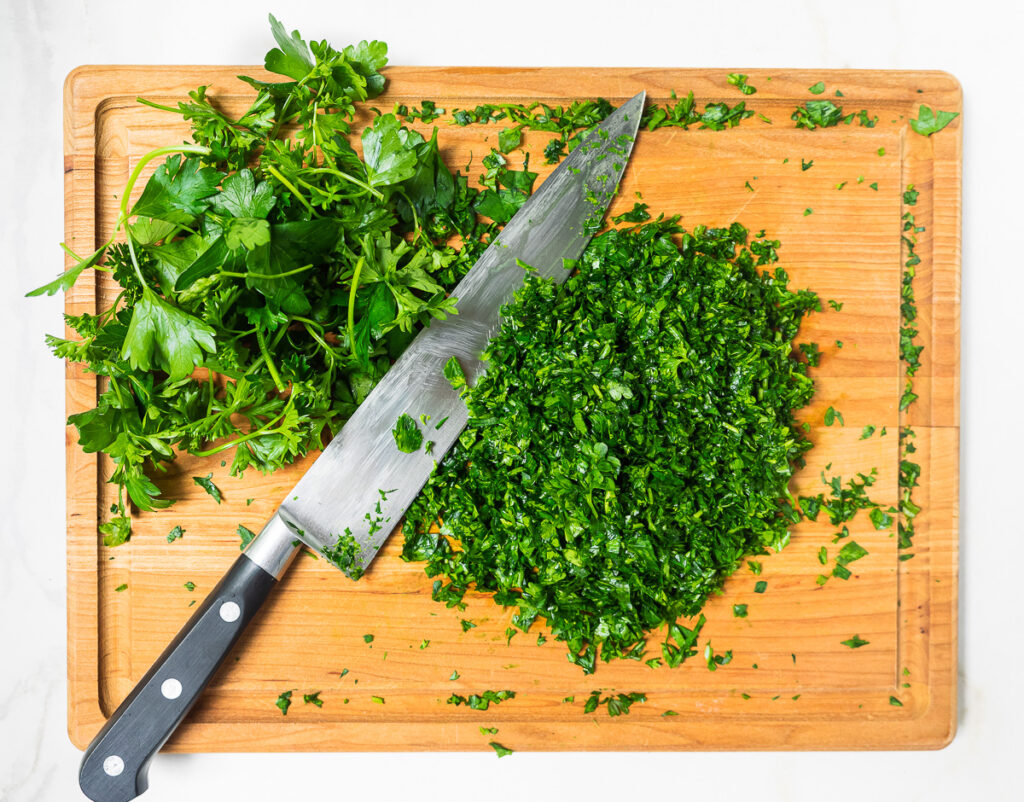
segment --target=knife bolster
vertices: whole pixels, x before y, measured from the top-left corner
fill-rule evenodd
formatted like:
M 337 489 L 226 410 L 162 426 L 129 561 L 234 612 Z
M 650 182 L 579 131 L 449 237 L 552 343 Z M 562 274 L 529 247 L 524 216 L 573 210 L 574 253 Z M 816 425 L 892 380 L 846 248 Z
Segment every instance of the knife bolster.
M 246 557 L 276 579 L 280 579 L 288 567 L 292 559 L 297 552 L 300 542 L 295 532 L 291 530 L 278 513 L 275 513 L 249 545 L 244 552 Z

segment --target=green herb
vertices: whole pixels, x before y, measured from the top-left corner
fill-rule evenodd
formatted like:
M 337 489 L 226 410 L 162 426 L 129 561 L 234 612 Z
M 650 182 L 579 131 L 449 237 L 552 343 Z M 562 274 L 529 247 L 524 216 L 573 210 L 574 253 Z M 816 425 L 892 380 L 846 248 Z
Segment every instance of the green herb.
M 374 695 L 375 696 L 371 696 L 371 701 L 374 703 L 384 705 L 385 701 L 383 697 Z
M 943 129 L 959 116 L 959 112 L 934 111 L 926 105 L 920 105 L 917 119 L 910 119 L 910 126 L 913 131 L 924 136 L 929 136 Z
M 729 664 L 732 660 L 732 651 L 730 650 L 720 655 L 714 653 L 710 642 L 705 645 L 704 656 L 707 668 L 712 671 L 716 671 L 719 666 Z
M 638 702 L 646 702 L 647 698 L 645 694 L 638 692 L 620 693 L 602 697 L 600 691 L 596 690 L 591 692 L 584 706 L 584 713 L 588 714 L 596 711 L 599 706 L 605 706 L 609 716 L 614 717 L 624 714 L 628 714 L 632 705 Z
M 727 78 L 728 84 L 735 86 L 745 95 L 753 94 L 757 91 L 755 87 L 751 86 L 747 83 L 748 77 L 746 74 L 730 73 Z
M 806 356 L 808 365 L 812 367 L 819 366 L 822 354 L 817 343 L 800 343 L 798 346 L 799 350 Z
M 842 310 L 844 303 L 829 299 L 828 304 L 832 309 L 838 312 Z
M 797 128 L 803 128 L 811 130 L 821 127 L 833 127 L 839 124 L 843 118 L 842 108 L 837 106 L 829 100 L 815 100 L 806 102 L 802 107 L 796 107 L 790 118 L 795 121 Z
M 404 412 L 398 419 L 392 433 L 398 450 L 404 453 L 413 453 L 419 449 L 423 441 L 423 435 L 414 419 Z
M 222 501 L 222 494 L 220 490 L 212 481 L 212 472 L 203 477 L 193 477 L 194 483 L 203 488 L 219 505 Z
M 460 624 L 463 632 L 467 632 L 471 629 L 477 626 L 474 622 L 466 619 L 461 619 Z
M 471 709 L 481 711 L 489 709 L 490 704 L 499 704 L 504 701 L 515 697 L 515 692 L 510 690 L 495 691 L 487 690 L 479 694 L 472 694 L 467 697 L 457 694 L 453 694 L 446 700 L 448 704 L 458 706 L 463 705 L 467 706 Z
M 650 220 L 651 216 L 648 210 L 649 206 L 645 203 L 636 202 L 631 210 L 616 216 L 612 217 L 612 221 L 617 224 L 625 222 L 640 223 Z
M 256 536 L 256 534 L 243 525 L 239 524 L 237 528 L 237 533 L 240 538 L 240 550 L 244 550 L 248 545 Z
M 185 530 L 179 525 L 173 528 L 169 533 L 166 538 L 167 542 L 170 543 L 182 538 Z
M 809 170 L 814 164 L 813 160 L 806 161 L 801 158 L 801 170 L 804 171 Z
M 843 546 L 836 559 L 838 565 L 844 566 L 866 556 L 870 553 L 855 541 L 851 541 Z
M 663 717 L 673 716 L 677 716 L 680 715 L 676 711 L 669 709 L 670 710 L 666 710 L 661 714 L 662 716 Z
M 428 648 L 429 644 L 430 644 L 430 640 L 426 639 L 422 639 L 420 644 L 419 647 L 421 650 Z
M 868 438 L 876 431 L 876 427 L 872 425 L 868 425 L 863 428 L 861 435 L 860 434 L 859 440 L 864 440 Z
M 194 591 L 196 586 L 194 582 L 190 581 L 184 583 L 183 587 L 190 592 Z
M 816 95 L 822 94 L 825 90 L 825 85 L 823 81 L 820 81 L 807 88 L 809 92 Z
M 759 575 L 762 573 L 763 567 L 762 563 L 758 561 L 748 560 L 747 565 L 751 572 L 755 575 Z
M 498 729 L 494 727 L 482 727 L 482 726 L 478 728 L 481 734 L 486 735 L 493 735 L 498 733 Z
M 817 556 L 820 564 L 825 565 L 828 559 L 827 550 L 825 546 L 819 548 Z
M 803 213 L 804 216 L 808 216 L 813 213 L 813 209 L 811 208 L 806 208 Z
M 67 317 L 73 338 L 47 338 L 53 353 L 106 377 L 96 408 L 70 417 L 85 451 L 106 453 L 112 460 L 119 515 L 103 527 L 109 545 L 123 544 L 130 534 L 129 503 L 146 512 L 169 505 L 146 472 L 184 452 L 203 459 L 231 450 L 230 475 L 239 476 L 249 467 L 268 473 L 322 447 L 324 436 L 336 433 L 422 325 L 455 309 L 449 293 L 496 232 L 475 213 L 483 194 L 443 164 L 437 141 L 401 127 L 394 114 L 382 114 L 361 134 L 362 157 L 352 146 L 355 115 L 383 90 L 387 46 L 374 40 L 336 50 L 325 42 L 308 43 L 270 18 L 277 46 L 267 54 L 266 69 L 285 78 L 279 83 L 243 78 L 254 91 L 249 109 L 238 118 L 229 117 L 199 88 L 174 107 L 143 100 L 151 107 L 182 115 L 191 125 L 193 142 L 158 149 L 142 156 L 120 193 L 121 205 L 112 238 L 38 292 L 67 291 L 86 270 L 105 269 L 121 289 L 115 304 L 96 313 Z M 494 181 L 527 187 L 519 171 L 495 171 Z M 157 166 L 140 193 L 133 192 L 146 165 Z M 195 368 L 206 368 L 216 376 L 192 376 Z M 423 119 L 436 112 L 424 101 Z
M 829 406 L 824 414 L 824 424 L 827 426 L 832 426 L 835 421 L 838 420 L 841 426 L 845 426 L 845 423 L 842 414 L 836 410 L 831 406 Z
M 327 560 L 353 580 L 357 580 L 361 578 L 365 570 L 362 564 L 362 546 L 352 533 L 350 528 L 346 527 L 344 531 L 339 535 L 333 545 L 324 547 L 321 552 Z M 371 523 L 379 526 L 379 522 L 371 518 Z M 379 512 L 379 501 L 376 508 Z
M 859 648 L 869 644 L 870 642 L 861 638 L 856 634 L 847 640 L 841 641 L 841 644 L 853 649 Z
M 291 704 L 291 698 L 294 691 L 290 690 L 280 694 L 274 704 L 281 710 L 282 715 L 286 715 L 287 711 Z
M 880 147 L 877 151 L 878 156 L 884 156 L 886 152 L 885 148 L 884 147 Z
M 899 699 L 894 696 L 890 696 L 889 701 L 890 705 L 895 706 L 902 707 L 903 703 Z
M 878 191 L 879 187 L 877 182 L 873 182 L 869 185 L 872 190 L 877 191 Z
M 510 749 L 495 741 L 490 741 L 489 744 L 494 750 L 499 758 L 515 753 L 514 750 Z
M 128 585 L 125 583 L 120 585 L 115 588 L 115 592 L 122 592 L 128 588 Z
M 370 634 L 365 634 L 361 637 L 363 637 L 364 643 L 371 644 L 374 640 L 374 635 Z
M 767 583 L 765 580 L 761 580 L 755 583 L 754 592 L 759 594 L 763 594 L 767 587 Z
M 893 520 L 890 515 L 879 507 L 875 507 L 869 511 L 869 517 L 876 530 L 880 530 L 888 528 L 892 524 Z
M 541 617 L 585 672 L 593 671 L 600 648 L 604 660 L 640 654 L 644 634 L 659 623 L 671 624 L 663 650 L 666 665 L 678 665 L 694 652 L 694 631 L 673 623 L 698 614 L 705 598 L 735 569 L 738 557 L 786 543 L 789 521 L 779 513 L 795 463 L 810 446 L 791 416 L 809 400 L 814 387 L 792 349 L 801 317 L 820 303 L 812 293 L 789 291 L 784 271 L 761 272 L 775 263 L 777 242 L 749 241 L 742 226 L 684 232 L 665 219 L 630 229 L 611 229 L 595 237 L 563 289 L 530 274 L 512 304 L 503 310 L 504 325 L 487 350 L 489 369 L 465 395 L 470 414 L 466 429 L 406 515 L 404 559 L 425 561 L 428 575 L 450 577 L 435 583 L 435 599 L 457 604 L 470 584 L 516 610 L 511 625 L 525 631 Z M 702 398 L 708 393 L 719 399 L 714 406 L 696 405 L 680 417 L 679 398 Z M 713 495 L 687 492 L 695 482 L 717 488 Z M 535 521 L 509 537 L 511 521 Z M 727 374 L 739 381 L 726 393 L 720 390 Z M 677 458 L 678 443 L 686 443 L 686 458 Z M 693 566 L 666 573 L 664 565 Z M 432 526 L 443 519 L 443 536 Z
M 746 618 L 748 615 L 748 604 L 734 604 L 732 609 L 734 617 L 739 618 Z
M 838 190 L 842 190 L 848 182 L 844 181 L 839 183 L 834 187 Z
M 908 185 L 908 189 L 903 192 L 903 202 L 905 205 L 912 206 L 916 205 L 919 196 L 919 192 L 915 190 L 913 185 Z
M 459 679 L 460 675 L 457 671 L 453 670 L 453 671 L 449 678 L 448 677 L 449 681 L 454 681 L 458 679 Z
M 320 699 L 319 696 L 321 692 L 320 691 L 310 694 L 303 694 L 303 702 L 307 704 L 313 704 L 317 707 L 323 707 L 323 700 Z

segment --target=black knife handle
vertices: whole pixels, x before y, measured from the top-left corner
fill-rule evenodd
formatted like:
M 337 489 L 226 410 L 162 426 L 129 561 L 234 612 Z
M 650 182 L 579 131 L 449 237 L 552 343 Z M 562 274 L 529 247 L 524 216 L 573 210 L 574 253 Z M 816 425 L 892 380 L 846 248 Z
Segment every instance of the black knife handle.
M 81 764 L 79 779 L 81 789 L 93 802 L 128 802 L 148 789 L 147 773 L 150 761 L 185 717 L 271 591 L 296 549 L 287 537 L 275 516 L 211 592 L 151 668 L 113 714 L 87 748 Z M 267 546 L 273 546 L 281 557 L 269 563 L 261 558 L 268 552 Z

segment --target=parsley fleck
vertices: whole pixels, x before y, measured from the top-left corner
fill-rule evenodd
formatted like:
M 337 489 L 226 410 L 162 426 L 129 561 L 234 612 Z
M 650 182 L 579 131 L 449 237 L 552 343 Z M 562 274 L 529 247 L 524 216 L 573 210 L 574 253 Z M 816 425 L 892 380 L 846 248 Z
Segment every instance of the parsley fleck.
M 848 640 L 841 641 L 841 644 L 853 649 L 859 648 L 869 644 L 870 642 L 859 637 L 861 636 L 855 634 Z
M 289 690 L 280 694 L 274 704 L 281 710 L 282 715 L 286 715 L 289 707 L 290 707 L 293 690 Z
M 222 494 L 220 490 L 212 480 L 212 472 L 203 477 L 193 477 L 194 483 L 203 488 L 219 505 L 222 501 Z

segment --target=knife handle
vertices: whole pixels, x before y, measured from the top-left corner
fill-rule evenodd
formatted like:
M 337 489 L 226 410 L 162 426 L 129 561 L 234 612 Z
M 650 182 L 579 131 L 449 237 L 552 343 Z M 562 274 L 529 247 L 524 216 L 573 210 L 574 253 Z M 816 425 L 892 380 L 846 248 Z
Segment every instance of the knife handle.
M 78 781 L 86 796 L 95 802 L 128 802 L 148 789 L 148 767 L 153 757 L 174 731 L 197 700 L 283 573 L 297 550 L 293 534 L 276 514 L 232 566 L 145 675 L 109 719 L 84 752 Z

